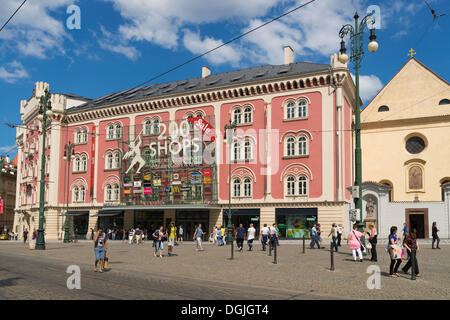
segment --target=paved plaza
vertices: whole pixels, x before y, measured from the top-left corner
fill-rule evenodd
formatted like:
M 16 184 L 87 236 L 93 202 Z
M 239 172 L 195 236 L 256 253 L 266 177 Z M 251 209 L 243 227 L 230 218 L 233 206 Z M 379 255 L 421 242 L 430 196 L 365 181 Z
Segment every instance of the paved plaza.
M 381 289 L 368 290 L 367 280 L 371 274 L 367 273 L 367 268 L 374 264 L 367 259 L 362 263 L 353 261 L 348 247 L 344 244 L 339 253 L 334 254 L 335 270 L 330 272 L 330 249 L 308 249 L 309 242 L 303 255 L 301 242 L 282 243 L 277 252 L 277 264 L 273 264 L 273 256 L 268 256 L 268 252 L 261 251 L 261 245 L 257 244 L 253 252 L 235 250 L 235 259 L 230 262 L 230 246 L 219 247 L 209 244 L 204 245 L 205 250 L 197 252 L 192 242 L 186 242 L 174 248 L 175 256 L 167 257 L 167 249 L 162 259 L 154 257 L 151 242 L 130 245 L 121 241 L 110 241 L 108 252 L 111 268 L 109 272 L 100 274 L 93 271 L 93 244 L 89 241 L 66 244 L 54 242 L 47 243 L 47 251 L 31 250 L 21 242 L 3 241 L 0 246 L 0 299 L 276 299 L 280 300 L 295 299 L 450 299 L 450 246 L 444 243 L 441 250 L 432 250 L 430 243 L 422 244 L 418 257 L 421 276 L 414 281 L 410 280 L 410 275 L 401 274 L 400 278 L 388 278 L 390 260 L 383 244 L 378 245 L 378 265 L 381 271 Z M 81 269 L 81 290 L 67 290 L 66 282 L 69 275 L 65 271 L 69 265 L 78 265 Z

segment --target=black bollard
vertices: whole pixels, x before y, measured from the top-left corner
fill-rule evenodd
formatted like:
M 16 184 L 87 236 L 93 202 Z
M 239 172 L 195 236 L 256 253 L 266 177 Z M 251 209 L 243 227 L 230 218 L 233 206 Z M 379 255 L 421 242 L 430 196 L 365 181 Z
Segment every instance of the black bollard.
M 305 237 L 303 237 L 303 253 L 305 253 Z
M 274 259 L 273 263 L 276 264 L 277 264 L 277 245 L 275 242 L 274 249 Z
M 272 256 L 271 252 L 272 250 L 272 241 L 270 237 L 269 240 L 269 256 Z
M 415 264 L 416 254 L 414 246 L 414 244 L 411 249 L 410 257 L 411 265 L 411 280 L 416 280 L 416 275 Z
M 333 271 L 334 271 L 334 263 L 333 248 L 333 242 L 331 242 L 330 249 L 330 255 L 331 263 L 330 270 Z

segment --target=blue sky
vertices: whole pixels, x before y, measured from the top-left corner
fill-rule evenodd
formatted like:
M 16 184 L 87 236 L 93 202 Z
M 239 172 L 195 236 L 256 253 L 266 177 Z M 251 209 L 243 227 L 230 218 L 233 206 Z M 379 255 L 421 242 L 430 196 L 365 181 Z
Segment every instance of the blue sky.
M 36 81 L 49 82 L 52 92 L 71 93 L 93 98 L 135 86 L 173 67 L 302 3 L 307 0 L 63 0 L 29 0 L 0 34 L 0 111 L 0 154 L 15 155 L 15 130 L 6 126 L 5 122 L 20 123 L 19 100 L 30 98 Z M 416 58 L 449 82 L 450 70 L 450 43 L 448 33 L 450 29 L 450 14 L 439 18 L 432 24 L 433 18 L 423 0 L 316 0 L 315 2 L 237 41 L 155 81 L 159 83 L 200 76 L 201 66 L 208 65 L 214 74 L 258 65 L 283 63 L 283 45 L 291 45 L 295 50 L 295 61 L 329 63 L 330 55 L 339 50 L 338 31 L 343 24 L 351 22 L 356 8 L 363 15 L 369 5 L 379 5 L 381 12 L 381 29 L 376 31 L 380 49 L 375 53 L 366 52 L 361 71 L 361 96 L 366 104 L 408 59 L 408 51 L 412 46 L 417 52 Z M 66 23 L 68 17 L 67 8 L 74 4 L 81 8 L 81 30 L 68 30 Z M 6 21 L 23 0 L 1 0 L 0 5 L 0 25 Z M 445 0 L 427 0 L 437 14 L 450 12 L 450 3 Z M 365 40 L 367 45 L 369 32 L 366 32 Z

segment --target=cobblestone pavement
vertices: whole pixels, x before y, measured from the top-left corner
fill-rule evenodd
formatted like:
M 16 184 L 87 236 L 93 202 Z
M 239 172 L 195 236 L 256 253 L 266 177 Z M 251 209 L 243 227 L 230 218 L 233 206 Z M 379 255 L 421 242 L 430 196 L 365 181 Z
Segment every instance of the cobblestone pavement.
M 334 254 L 335 270 L 330 272 L 330 249 L 308 249 L 308 242 L 303 255 L 301 245 L 282 243 L 277 252 L 277 264 L 273 264 L 273 255 L 268 257 L 268 252 L 261 251 L 261 245 L 257 244 L 252 252 L 235 250 L 235 260 L 229 260 L 230 246 L 219 247 L 205 243 L 205 251 L 196 252 L 192 242 L 186 242 L 174 248 L 175 255 L 169 258 L 165 255 L 162 259 L 154 257 L 151 241 L 140 245 L 131 245 L 117 241 L 110 241 L 108 252 L 110 259 L 111 271 L 101 274 L 93 272 L 93 244 L 89 242 L 79 242 L 75 244 L 47 243 L 47 251 L 30 250 L 22 243 L 0 242 L 0 299 L 201 299 L 374 299 L 450 299 L 450 246 L 441 244 L 442 250 L 432 250 L 430 245 L 423 244 L 418 255 L 421 276 L 415 281 L 410 280 L 410 275 L 401 274 L 400 278 L 388 278 L 390 260 L 384 245 L 378 245 L 378 263 L 371 263 L 366 256 L 364 263 L 354 262 L 347 246 L 340 247 L 340 253 Z M 81 290 L 68 290 L 65 283 L 70 274 L 64 272 L 71 263 L 81 267 Z M 367 289 L 367 281 L 370 275 L 366 268 L 376 264 L 381 270 L 381 288 L 372 290 Z

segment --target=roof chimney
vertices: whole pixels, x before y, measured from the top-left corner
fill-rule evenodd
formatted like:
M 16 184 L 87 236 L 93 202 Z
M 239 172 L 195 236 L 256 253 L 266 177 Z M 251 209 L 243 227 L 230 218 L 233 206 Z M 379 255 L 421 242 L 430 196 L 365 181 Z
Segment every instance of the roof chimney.
M 293 49 L 289 46 L 285 46 L 284 49 L 284 63 L 285 65 L 290 64 L 294 62 L 294 53 Z
M 204 78 L 210 75 L 211 74 L 211 70 L 208 67 L 204 66 L 202 68 L 202 78 Z

